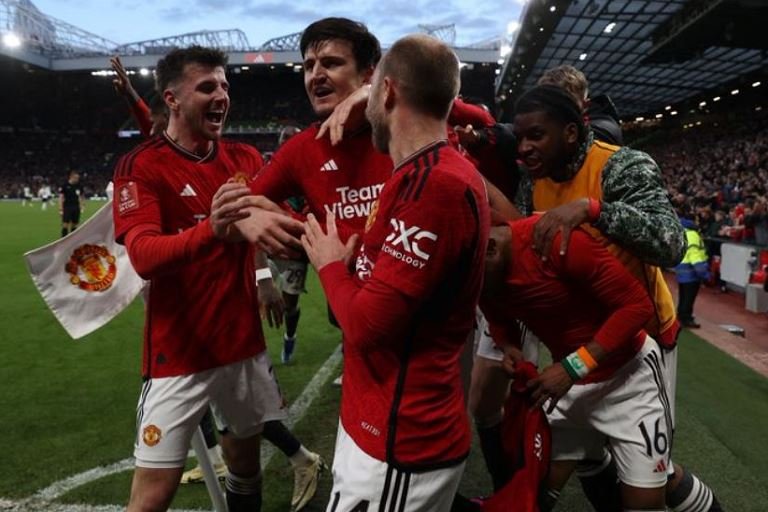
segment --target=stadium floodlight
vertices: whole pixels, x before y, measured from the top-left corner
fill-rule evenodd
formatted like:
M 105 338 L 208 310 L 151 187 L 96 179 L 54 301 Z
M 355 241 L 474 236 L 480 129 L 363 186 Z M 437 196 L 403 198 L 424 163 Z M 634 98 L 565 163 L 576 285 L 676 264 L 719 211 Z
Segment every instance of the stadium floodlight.
M 701 101 L 699 104 L 699 106 L 700 108 L 706 106 L 706 101 Z
M 604 32 L 604 33 L 608 34 L 612 33 L 615 27 L 616 27 L 616 23 L 615 22 L 611 22 L 605 27 Z
M 510 45 L 506 44 L 502 44 L 500 48 L 500 57 L 504 59 L 507 55 L 511 53 L 512 49 Z
M 763 107 L 761 106 L 757 106 L 756 108 L 755 106 L 755 111 L 761 111 Z
M 557 9 L 555 5 L 551 6 L 549 10 L 554 13 Z
M 672 106 L 671 108 L 671 105 L 667 105 L 665 108 L 665 110 L 671 110 Z
M 248 66 L 241 66 L 240 68 L 241 70 L 246 71 L 250 69 L 250 67 Z
M 150 74 L 149 69 L 145 68 L 140 68 L 139 73 L 142 76 L 147 76 Z
M 757 81 L 752 84 L 752 87 L 759 87 L 761 84 L 761 82 L 759 81 Z
M 586 59 L 588 55 L 585 51 L 585 53 L 581 53 L 579 56 L 579 60 L 582 61 L 586 60 Z
M 739 89 L 735 89 L 731 91 L 731 95 L 736 95 L 740 93 Z
M 656 119 L 660 119 L 663 118 L 663 114 L 661 113 L 655 115 Z
M 670 114 L 671 116 L 675 116 L 679 113 L 676 111 L 671 111 Z
M 10 48 L 17 48 L 21 46 L 21 40 L 16 34 L 12 33 L 8 33 L 3 36 L 2 40 L 4 45 Z
M 495 75 L 500 75 L 501 71 L 500 69 L 496 69 L 495 71 Z
M 641 122 L 645 120 L 645 118 L 641 116 L 640 117 L 636 117 L 635 121 L 637 122 Z
M 717 96 L 713 98 L 713 102 L 715 102 L 720 101 L 721 97 L 719 96 Z

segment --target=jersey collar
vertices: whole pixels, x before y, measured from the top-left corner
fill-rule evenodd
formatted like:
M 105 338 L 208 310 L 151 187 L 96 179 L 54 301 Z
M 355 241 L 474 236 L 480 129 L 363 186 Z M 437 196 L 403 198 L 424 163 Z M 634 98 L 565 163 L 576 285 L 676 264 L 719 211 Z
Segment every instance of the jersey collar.
M 217 141 L 213 141 L 211 148 L 205 155 L 201 156 L 187 150 L 177 143 L 168 135 L 166 131 L 162 131 L 162 136 L 171 148 L 182 156 L 196 163 L 205 163 L 214 159 L 217 153 L 218 144 Z

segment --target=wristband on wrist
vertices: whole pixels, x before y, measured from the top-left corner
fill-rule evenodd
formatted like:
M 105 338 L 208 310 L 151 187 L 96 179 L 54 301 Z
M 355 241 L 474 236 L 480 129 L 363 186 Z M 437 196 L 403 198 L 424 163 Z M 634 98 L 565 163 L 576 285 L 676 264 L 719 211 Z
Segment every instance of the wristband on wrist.
M 266 267 L 265 268 L 257 269 L 255 273 L 256 282 L 267 279 L 272 279 L 272 273 L 270 269 L 271 268 Z
M 588 200 L 589 204 L 588 205 L 588 219 L 591 224 L 597 221 L 600 215 L 601 211 L 601 203 L 599 200 L 590 197 Z
M 588 375 L 593 370 L 597 367 L 597 363 L 585 347 L 581 346 L 577 351 L 573 352 L 561 360 L 562 365 L 571 378 L 575 381 L 580 380 Z

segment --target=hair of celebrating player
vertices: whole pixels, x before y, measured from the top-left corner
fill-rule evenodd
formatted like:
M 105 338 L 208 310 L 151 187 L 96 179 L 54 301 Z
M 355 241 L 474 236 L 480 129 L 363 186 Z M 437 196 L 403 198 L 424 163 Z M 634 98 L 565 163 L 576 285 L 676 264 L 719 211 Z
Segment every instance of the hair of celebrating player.
M 327 41 L 335 39 L 346 41 L 352 45 L 352 52 L 355 58 L 357 70 L 361 71 L 376 66 L 381 58 L 381 48 L 378 39 L 370 32 L 365 24 L 341 17 L 328 17 L 314 22 L 307 27 L 302 34 L 300 42 L 300 50 L 303 59 L 308 48 L 314 48 Z
M 561 122 L 566 125 L 572 123 L 576 124 L 578 131 L 578 139 L 580 143 L 586 139 L 587 131 L 580 108 L 572 96 L 560 87 L 551 85 L 538 85 L 525 92 L 517 101 L 515 105 L 515 114 L 522 114 L 536 112 L 544 112 L 551 118 Z
M 588 97 L 588 82 L 583 72 L 576 68 L 570 65 L 561 65 L 546 70 L 538 80 L 537 85 L 550 85 L 559 87 L 570 93 L 579 105 L 583 105 Z
M 173 50 L 158 61 L 155 71 L 156 90 L 161 95 L 172 84 L 177 81 L 182 77 L 185 66 L 193 63 L 211 67 L 221 67 L 226 68 L 228 61 L 228 57 L 225 52 L 217 49 L 204 47 L 198 45 L 194 45 L 187 48 Z
M 382 60 L 378 71 L 381 77 L 389 77 L 396 83 L 404 101 L 415 110 L 439 119 L 446 118 L 458 93 L 460 86 L 459 60 L 455 54 L 447 45 L 435 38 L 425 35 L 415 34 L 400 39 L 394 43 Z

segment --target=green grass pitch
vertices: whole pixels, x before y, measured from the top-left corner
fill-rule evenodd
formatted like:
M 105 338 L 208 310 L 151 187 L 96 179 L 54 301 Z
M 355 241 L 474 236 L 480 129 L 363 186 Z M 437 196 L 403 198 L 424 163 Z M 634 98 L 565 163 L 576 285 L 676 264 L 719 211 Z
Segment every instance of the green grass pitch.
M 0 499 L 20 501 L 55 482 L 81 472 L 130 457 L 132 450 L 135 408 L 140 385 L 139 369 L 142 321 L 142 304 L 135 304 L 106 327 L 79 341 L 70 340 L 41 300 L 29 277 L 21 254 L 55 239 L 60 231 L 56 206 L 42 213 L 39 203 L 27 208 L 16 202 L 0 202 L 0 274 L 3 278 L 0 311 L 0 427 L 4 463 L 0 465 Z M 729 511 L 750 512 L 765 511 L 768 495 L 768 381 L 695 336 L 687 332 L 681 338 L 675 459 L 695 472 L 715 489 L 724 507 Z M 337 346 L 340 336 L 326 321 L 325 302 L 314 274 L 308 281 L 309 294 L 302 297 L 302 315 L 294 364 L 279 365 L 280 331 L 268 331 L 268 344 L 283 390 L 289 400 L 295 397 Z M 328 383 L 294 431 L 307 446 L 331 461 L 335 436 L 339 390 Z M 75 503 L 123 505 L 127 501 L 131 472 L 126 471 L 87 483 L 60 497 L 58 503 Z M 264 512 L 288 510 L 293 479 L 287 460 L 278 453 L 266 469 L 264 481 Z M 470 495 L 487 493 L 489 485 L 478 450 L 470 458 L 461 490 Z M 211 509 L 203 484 L 181 487 L 172 507 Z M 589 510 L 575 485 L 568 486 L 558 509 L 577 512 Z M 311 512 L 325 510 L 331 479 L 326 475 L 314 501 L 305 509 Z M 88 215 L 104 203 L 88 203 Z

